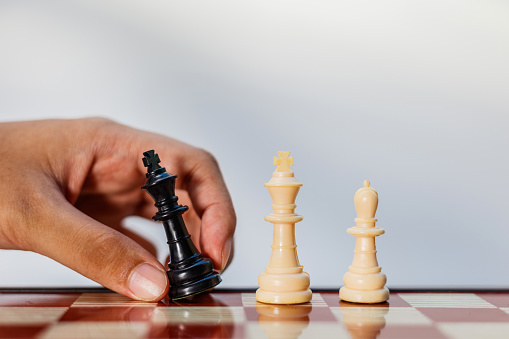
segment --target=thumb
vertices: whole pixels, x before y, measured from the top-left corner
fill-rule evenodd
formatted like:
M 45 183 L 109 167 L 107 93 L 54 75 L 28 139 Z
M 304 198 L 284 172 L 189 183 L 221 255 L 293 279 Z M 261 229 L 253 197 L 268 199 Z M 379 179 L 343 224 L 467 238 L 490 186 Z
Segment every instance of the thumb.
M 38 211 L 37 222 L 37 227 L 32 227 L 31 245 L 29 249 L 49 257 L 112 290 L 134 299 L 148 301 L 157 301 L 162 299 L 168 291 L 169 284 L 165 269 L 157 259 L 136 242 L 117 231 L 91 218 L 74 207 L 63 198 L 48 199 L 46 206 Z

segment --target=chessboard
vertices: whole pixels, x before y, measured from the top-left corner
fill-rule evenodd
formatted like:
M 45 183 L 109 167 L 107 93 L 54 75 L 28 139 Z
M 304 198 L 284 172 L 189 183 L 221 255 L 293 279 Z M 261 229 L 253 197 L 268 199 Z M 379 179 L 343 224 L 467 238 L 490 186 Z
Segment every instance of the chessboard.
M 391 292 L 389 301 L 381 304 L 357 304 L 340 301 L 337 291 L 314 292 L 310 303 L 298 305 L 272 305 L 257 303 L 254 291 L 216 291 L 173 302 L 166 300 L 156 303 L 138 302 L 107 290 L 73 291 L 5 291 L 0 291 L 0 338 L 259 338 L 490 338 L 509 338 L 509 292 Z

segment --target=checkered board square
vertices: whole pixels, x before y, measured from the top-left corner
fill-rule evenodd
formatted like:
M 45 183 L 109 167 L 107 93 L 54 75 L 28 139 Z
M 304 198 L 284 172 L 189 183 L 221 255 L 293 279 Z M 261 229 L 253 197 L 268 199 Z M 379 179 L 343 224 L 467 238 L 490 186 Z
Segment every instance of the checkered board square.
M 389 301 L 381 304 L 364 305 L 340 301 L 337 291 L 314 293 L 310 303 L 298 305 L 269 305 L 256 302 L 255 293 L 220 291 L 199 295 L 187 300 L 175 302 L 142 303 L 111 292 L 99 293 L 17 293 L 4 291 L 0 293 L 0 338 L 181 338 L 382 338 L 509 338 L 509 292 L 491 293 L 474 292 L 468 293 L 391 293 Z

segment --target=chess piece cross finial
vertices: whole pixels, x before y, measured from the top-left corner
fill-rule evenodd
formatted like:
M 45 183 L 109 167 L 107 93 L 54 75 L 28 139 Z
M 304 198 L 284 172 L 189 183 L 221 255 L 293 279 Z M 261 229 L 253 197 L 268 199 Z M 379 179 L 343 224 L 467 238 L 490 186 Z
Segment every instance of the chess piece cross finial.
M 279 158 L 275 156 L 274 159 L 274 166 L 278 166 L 275 171 L 276 172 L 292 172 L 292 171 L 289 166 L 293 166 L 293 157 L 288 157 L 290 153 L 291 152 L 278 152 Z
M 161 168 L 161 166 L 157 165 L 161 162 L 158 155 L 154 150 L 150 150 L 143 153 L 144 157 L 142 160 L 145 167 L 148 167 L 147 172 L 149 173 L 159 168 Z

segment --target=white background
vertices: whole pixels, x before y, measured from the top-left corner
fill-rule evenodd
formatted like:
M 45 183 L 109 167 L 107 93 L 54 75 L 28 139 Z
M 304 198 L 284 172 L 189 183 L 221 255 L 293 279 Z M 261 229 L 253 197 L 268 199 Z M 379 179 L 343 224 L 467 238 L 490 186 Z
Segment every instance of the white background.
M 377 239 L 378 257 L 391 287 L 508 287 L 509 191 L 508 127 L 509 123 L 509 3 L 504 1 L 378 1 L 158 1 L 0 1 L 0 121 L 63 117 L 105 116 L 135 127 L 172 136 L 212 152 L 217 157 L 233 198 L 238 216 L 235 260 L 223 277 L 222 287 L 257 287 L 257 277 L 269 260 L 272 228 L 263 218 L 271 212 L 269 195 L 264 186 L 273 172 L 272 159 L 278 150 L 289 150 L 294 157 L 296 178 L 304 184 L 297 199 L 298 211 L 305 219 L 296 226 L 299 259 L 311 276 L 312 287 L 338 288 L 352 259 L 355 239 L 345 232 L 355 217 L 353 194 L 369 178 L 381 197 L 377 217 L 386 234 Z M 0 287 L 37 286 L 90 286 L 95 283 L 38 254 L 0 250 Z M 161 226 L 135 218 L 128 223 L 158 241 L 159 248 L 164 251 Z

